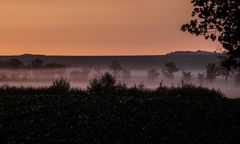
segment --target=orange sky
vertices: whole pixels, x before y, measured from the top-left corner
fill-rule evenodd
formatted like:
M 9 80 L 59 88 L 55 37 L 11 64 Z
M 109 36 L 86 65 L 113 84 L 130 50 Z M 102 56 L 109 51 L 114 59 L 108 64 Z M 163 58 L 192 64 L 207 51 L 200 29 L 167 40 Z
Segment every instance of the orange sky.
M 191 10 L 190 0 L 0 0 L 0 55 L 15 55 L 28 53 L 33 54 L 64 55 L 152 55 L 163 54 L 177 50 L 204 50 L 213 51 L 218 48 L 218 44 L 205 40 L 180 31 L 180 26 L 190 20 Z

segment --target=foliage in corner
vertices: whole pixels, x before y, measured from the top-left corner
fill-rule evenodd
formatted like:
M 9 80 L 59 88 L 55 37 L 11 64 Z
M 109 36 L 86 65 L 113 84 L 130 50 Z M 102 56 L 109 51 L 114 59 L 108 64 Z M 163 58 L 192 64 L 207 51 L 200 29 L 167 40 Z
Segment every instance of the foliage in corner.
M 224 62 L 223 65 L 229 69 L 232 67 L 240 67 L 240 20 L 239 22 L 240 16 L 240 0 L 192 0 L 191 2 L 194 7 L 192 13 L 192 20 L 188 23 L 183 25 L 181 28 L 182 31 L 186 31 L 197 36 L 203 36 L 207 39 L 210 39 L 214 41 L 217 39 L 225 50 L 224 52 L 227 54 L 227 58 Z

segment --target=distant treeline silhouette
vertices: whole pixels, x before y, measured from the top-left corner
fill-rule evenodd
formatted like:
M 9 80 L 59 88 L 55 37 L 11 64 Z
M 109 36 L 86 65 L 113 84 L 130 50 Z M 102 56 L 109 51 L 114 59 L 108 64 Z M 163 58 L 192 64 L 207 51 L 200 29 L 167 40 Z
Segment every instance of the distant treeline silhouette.
M 32 60 L 26 64 L 22 61 L 18 59 L 14 58 L 12 59 L 10 59 L 6 61 L 0 61 L 0 68 L 8 68 L 15 69 L 32 68 L 36 69 L 47 68 L 62 68 L 66 67 L 66 66 L 60 63 L 55 62 L 47 63 L 45 65 L 44 61 L 38 58 Z
M 230 70 L 220 64 L 214 63 L 210 63 L 204 68 L 206 68 L 205 72 L 199 72 L 197 76 L 197 80 L 198 80 L 201 86 L 202 86 L 204 82 L 208 82 L 211 83 L 219 77 L 223 77 L 224 78 L 226 83 L 231 79 L 239 86 L 240 86 L 240 68 L 233 68 Z M 173 81 L 174 79 L 175 81 L 175 73 L 181 71 L 181 75 L 182 83 L 191 83 L 194 78 L 192 72 L 184 70 L 185 69 L 180 68 L 173 62 L 165 62 L 159 72 L 158 71 L 157 69 L 152 69 L 147 72 L 147 78 L 152 81 L 158 79 L 161 74 L 165 78 Z

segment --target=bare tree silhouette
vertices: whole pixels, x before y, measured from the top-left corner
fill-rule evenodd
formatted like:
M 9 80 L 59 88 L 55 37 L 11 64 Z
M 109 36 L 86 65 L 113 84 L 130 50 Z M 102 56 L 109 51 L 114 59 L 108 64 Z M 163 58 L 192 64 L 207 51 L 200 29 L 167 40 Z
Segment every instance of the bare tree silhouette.
M 178 72 L 180 70 L 176 65 L 174 62 L 165 62 L 162 69 L 162 73 L 164 76 L 165 77 L 169 79 L 173 79 L 174 77 L 174 73 Z
M 198 77 L 197 78 L 200 84 L 200 86 L 203 86 L 203 84 L 205 80 L 205 74 L 203 73 L 198 73 Z
M 206 68 L 206 80 L 210 82 L 213 82 L 219 74 L 218 71 L 218 69 L 216 63 L 211 63 L 207 65 Z
M 219 66 L 218 69 L 219 75 L 222 75 L 224 77 L 225 81 L 225 83 L 229 83 L 228 82 L 230 75 L 231 71 L 226 68 L 227 67 Z

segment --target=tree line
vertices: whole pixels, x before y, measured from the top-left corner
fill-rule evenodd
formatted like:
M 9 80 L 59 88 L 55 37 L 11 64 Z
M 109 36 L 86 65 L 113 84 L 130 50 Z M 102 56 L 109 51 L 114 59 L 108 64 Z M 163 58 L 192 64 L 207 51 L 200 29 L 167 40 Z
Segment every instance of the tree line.
M 219 77 L 224 77 L 225 81 L 225 83 L 228 83 L 229 79 L 231 79 L 238 85 L 240 85 L 240 68 L 235 68 L 230 70 L 220 64 L 214 63 L 210 63 L 204 68 L 206 68 L 205 72 L 199 73 L 197 75 L 197 79 L 199 82 L 201 86 L 202 86 L 204 82 L 208 82 L 211 83 Z M 173 62 L 165 62 L 161 70 L 161 74 L 167 79 L 172 80 L 175 78 L 175 73 L 181 71 L 182 78 L 182 82 L 185 83 L 191 83 L 191 82 L 194 78 L 193 73 L 180 68 Z M 157 69 L 152 69 L 148 71 L 148 79 L 153 80 L 157 79 L 160 75 L 160 71 L 159 73 Z
M 227 84 L 230 79 L 232 80 L 238 85 L 240 86 L 240 68 L 233 68 L 230 70 L 225 67 L 220 63 L 219 64 L 215 63 L 209 63 L 205 68 L 205 72 L 200 72 L 198 73 L 196 78 L 201 86 L 206 82 L 211 83 L 213 83 L 217 78 L 218 77 L 223 77 Z M 189 71 L 184 70 L 183 68 L 179 68 L 174 62 L 164 62 L 163 66 L 162 67 L 159 72 L 157 69 L 150 69 L 147 73 L 147 78 L 151 81 L 153 81 L 160 77 L 160 75 L 169 80 L 174 80 L 175 76 L 175 73 L 180 72 L 181 72 L 181 77 L 182 83 L 186 83 L 187 84 L 191 83 L 194 79 L 194 75 Z M 124 80 L 129 80 L 131 77 L 131 71 L 123 67 L 120 62 L 119 62 L 115 60 L 109 66 L 110 70 L 115 77 L 120 77 L 121 74 Z
M 41 59 L 37 58 L 32 60 L 27 63 L 25 63 L 22 61 L 18 59 L 14 58 L 10 59 L 9 59 L 5 61 L 0 61 L 0 68 L 9 68 L 14 69 L 31 68 L 37 69 L 44 68 L 62 68 L 66 67 L 66 66 L 60 63 L 54 62 L 46 63 Z

